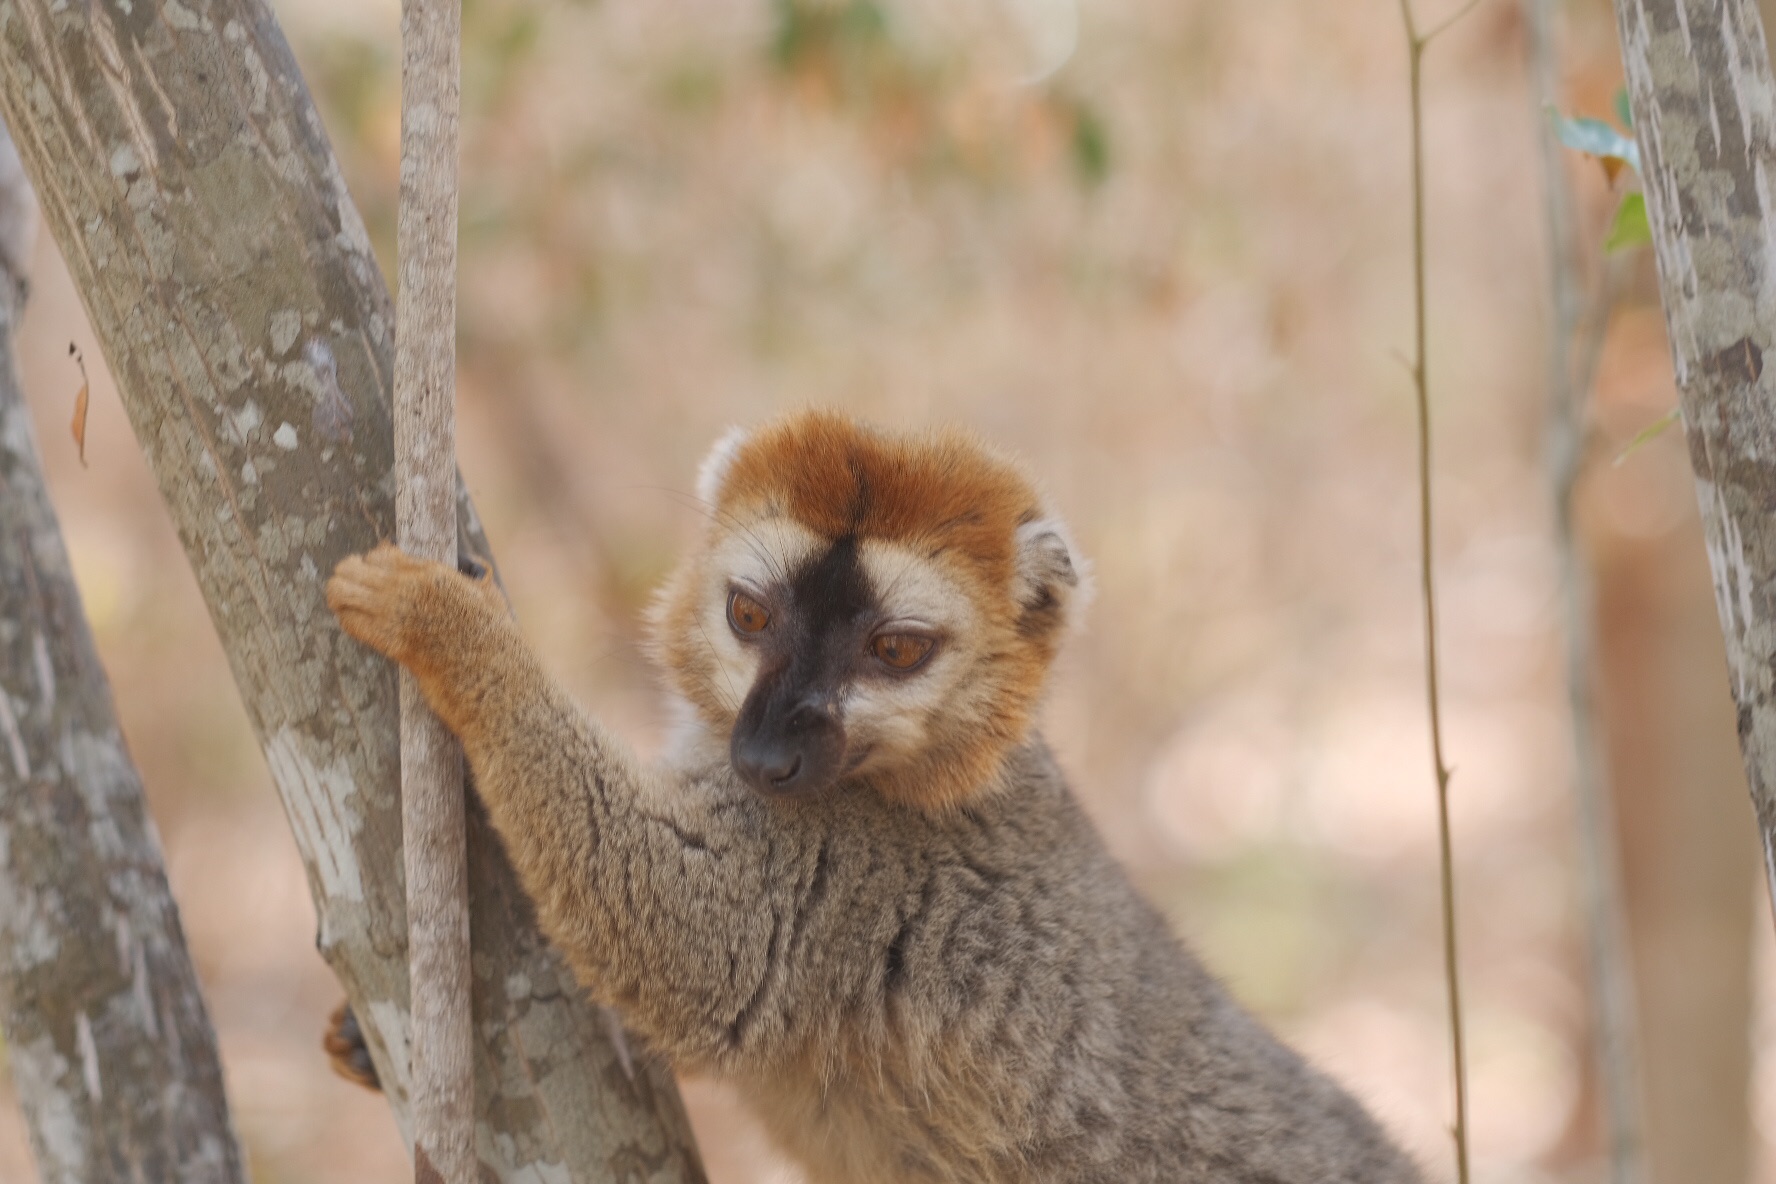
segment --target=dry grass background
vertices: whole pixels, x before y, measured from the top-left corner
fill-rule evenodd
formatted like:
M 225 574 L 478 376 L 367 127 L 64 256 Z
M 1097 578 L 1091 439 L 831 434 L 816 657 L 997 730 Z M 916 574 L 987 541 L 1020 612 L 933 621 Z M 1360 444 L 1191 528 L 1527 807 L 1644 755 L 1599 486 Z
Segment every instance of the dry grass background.
M 1447 1082 L 1430 767 L 1421 699 L 1411 394 L 1396 352 L 1410 342 L 1404 54 L 1394 0 L 1093 0 L 1078 7 L 1076 50 L 1050 73 L 1074 12 L 1070 1 L 468 0 L 463 208 L 461 457 L 527 629 L 585 702 L 646 743 L 662 722 L 651 678 L 633 648 L 638 607 L 697 523 L 684 495 L 702 450 L 727 425 L 818 402 L 894 424 L 965 421 L 1028 458 L 1096 563 L 1099 597 L 1060 671 L 1047 726 L 1091 811 L 1135 874 L 1241 996 L 1362 1095 L 1427 1163 L 1446 1163 Z M 1541 450 L 1546 304 L 1535 130 L 1516 6 L 1486 0 L 1429 61 L 1431 326 L 1450 735 L 1479 1181 L 1596 1179 L 1553 554 Z M 314 1043 L 337 990 L 316 954 L 303 874 L 194 586 L 52 245 L 42 243 L 24 332 L 25 380 L 64 525 L 219 1030 L 238 1124 L 260 1182 L 400 1180 L 408 1169 L 381 1102 L 330 1077 Z M 278 7 L 388 265 L 399 131 L 395 0 L 286 0 Z M 1586 484 L 1587 524 L 1610 537 L 1670 539 L 1685 579 L 1707 586 L 1681 441 L 1665 437 Z M 1655 294 L 1644 265 L 1613 327 L 1600 396 L 1604 438 L 1620 443 L 1674 403 Z M 693 1082 L 689 1093 L 716 1184 L 792 1179 L 719 1086 Z M 1601 0 L 1566 5 L 1569 105 L 1602 115 L 1616 83 L 1614 33 Z M 74 339 L 95 369 L 88 470 L 77 465 L 65 425 L 78 379 L 65 354 Z M 1763 1041 L 1757 1180 L 1775 1181 L 1776 1079 Z M 1718 857 L 1748 874 L 1753 828 L 1742 784 L 1694 786 L 1742 814 L 1744 843 Z M 0 1180 L 32 1179 L 15 1113 L 3 1110 Z M 1598 236 L 1609 205 L 1601 180 L 1576 161 L 1571 175 Z

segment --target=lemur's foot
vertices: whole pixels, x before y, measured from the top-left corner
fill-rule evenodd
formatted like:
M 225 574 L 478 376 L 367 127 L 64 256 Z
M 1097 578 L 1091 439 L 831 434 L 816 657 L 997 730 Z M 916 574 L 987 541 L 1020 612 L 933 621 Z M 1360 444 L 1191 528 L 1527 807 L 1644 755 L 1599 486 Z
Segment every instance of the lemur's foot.
M 338 1075 L 367 1089 L 380 1091 L 380 1080 L 361 1027 L 349 1002 L 342 1001 L 330 1016 L 322 1042 L 332 1068 Z

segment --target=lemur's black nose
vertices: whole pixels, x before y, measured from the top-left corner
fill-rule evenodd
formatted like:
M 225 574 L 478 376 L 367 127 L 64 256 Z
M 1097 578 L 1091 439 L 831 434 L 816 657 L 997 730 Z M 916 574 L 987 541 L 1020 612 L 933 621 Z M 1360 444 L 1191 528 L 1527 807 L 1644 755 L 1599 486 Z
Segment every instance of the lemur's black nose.
M 753 787 L 763 792 L 779 793 L 794 792 L 802 787 L 808 765 L 800 746 L 792 740 L 779 737 L 753 736 L 736 740 L 732 746 L 731 759 L 736 772 Z
M 778 710 L 767 704 L 755 712 L 743 711 L 731 737 L 730 757 L 733 768 L 758 793 L 776 796 L 816 794 L 833 784 L 842 772 L 846 743 L 845 729 L 828 702 L 804 701 Z

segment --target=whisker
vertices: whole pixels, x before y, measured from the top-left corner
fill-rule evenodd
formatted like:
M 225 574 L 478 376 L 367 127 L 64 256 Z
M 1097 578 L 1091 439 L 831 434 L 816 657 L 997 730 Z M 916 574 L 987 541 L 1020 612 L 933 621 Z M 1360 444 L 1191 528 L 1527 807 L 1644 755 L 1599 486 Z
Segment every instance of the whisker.
M 653 491 L 666 493 L 680 503 L 696 510 L 709 520 L 746 536 L 748 548 L 775 580 L 787 583 L 789 579 L 786 567 L 753 528 L 731 512 L 694 494 L 663 486 L 643 486 Z
M 700 617 L 695 617 L 698 630 L 702 636 L 716 667 L 721 673 L 724 681 L 727 685 L 729 697 L 728 708 L 738 713 L 740 700 L 729 676 L 726 667 L 707 632 Z M 710 685 L 712 691 L 717 689 Z
M 679 673 L 690 689 L 706 692 L 716 700 L 721 709 L 728 711 L 734 710 L 728 699 L 728 695 L 720 685 L 700 671 L 687 670 Z

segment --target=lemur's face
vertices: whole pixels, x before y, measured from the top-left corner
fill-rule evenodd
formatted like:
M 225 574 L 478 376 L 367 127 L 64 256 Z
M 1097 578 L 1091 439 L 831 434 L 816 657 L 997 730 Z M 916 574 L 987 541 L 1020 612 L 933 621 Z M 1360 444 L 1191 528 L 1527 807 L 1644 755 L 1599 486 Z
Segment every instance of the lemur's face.
M 721 675 L 744 692 L 731 726 L 730 751 L 734 770 L 761 793 L 813 793 L 849 774 L 864 774 L 896 762 L 929 742 L 929 723 L 942 716 L 978 656 L 970 643 L 978 625 L 965 590 L 928 559 L 901 545 L 847 534 L 831 540 L 785 518 L 764 518 L 726 535 L 713 557 L 700 625 L 709 631 Z
M 727 743 L 734 771 L 762 795 L 814 795 L 848 778 L 867 781 L 889 796 L 934 809 L 957 804 L 987 781 L 1005 749 L 1023 737 L 1078 576 L 1057 524 L 1041 516 L 1033 491 L 1017 472 L 973 442 L 957 436 L 912 440 L 881 435 L 834 415 L 806 414 L 717 446 L 698 489 L 713 511 L 706 549 L 688 559 L 655 608 L 655 643 L 679 690 Z

